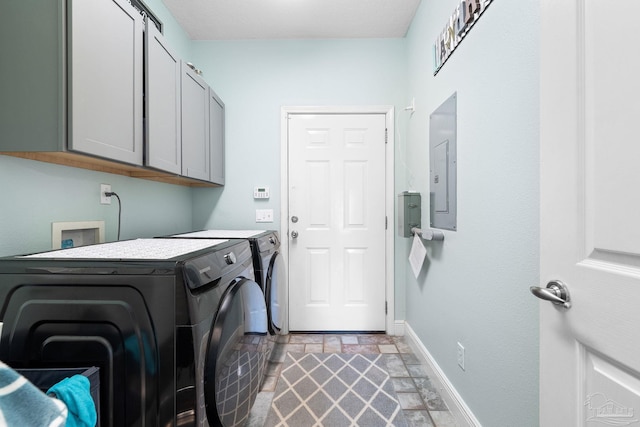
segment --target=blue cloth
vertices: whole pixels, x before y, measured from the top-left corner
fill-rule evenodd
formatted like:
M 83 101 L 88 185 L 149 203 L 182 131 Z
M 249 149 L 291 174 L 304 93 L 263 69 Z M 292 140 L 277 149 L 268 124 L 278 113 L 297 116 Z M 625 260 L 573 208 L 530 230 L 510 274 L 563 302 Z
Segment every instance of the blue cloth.
M 64 427 L 67 416 L 67 407 L 59 400 L 49 397 L 24 377 L 4 363 L 0 362 L 0 425 L 12 427 L 38 426 L 57 427 Z
M 53 395 L 65 403 L 68 409 L 68 413 L 66 427 L 94 427 L 97 420 L 97 412 L 90 391 L 90 384 L 89 379 L 81 375 L 73 375 L 72 377 L 66 378 L 53 386 L 47 392 L 48 395 Z

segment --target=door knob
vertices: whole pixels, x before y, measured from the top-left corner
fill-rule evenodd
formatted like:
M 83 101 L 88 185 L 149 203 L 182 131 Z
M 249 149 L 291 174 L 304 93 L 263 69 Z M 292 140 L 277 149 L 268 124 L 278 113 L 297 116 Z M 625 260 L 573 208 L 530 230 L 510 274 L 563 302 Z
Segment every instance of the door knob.
M 567 309 L 571 307 L 570 297 L 568 289 L 564 283 L 558 280 L 552 280 L 547 284 L 546 288 L 531 286 L 530 291 L 538 298 L 552 302 L 553 304 L 560 305 Z
M 295 239 L 298 237 L 298 232 L 294 230 L 294 231 L 291 232 L 291 236 L 294 240 Z

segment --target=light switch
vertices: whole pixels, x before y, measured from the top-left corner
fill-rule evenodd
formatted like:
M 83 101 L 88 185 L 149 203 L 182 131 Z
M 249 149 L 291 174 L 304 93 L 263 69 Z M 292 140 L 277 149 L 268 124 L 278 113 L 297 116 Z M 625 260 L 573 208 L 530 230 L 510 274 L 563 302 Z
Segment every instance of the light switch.
M 269 223 L 273 222 L 273 209 L 256 209 L 256 223 Z

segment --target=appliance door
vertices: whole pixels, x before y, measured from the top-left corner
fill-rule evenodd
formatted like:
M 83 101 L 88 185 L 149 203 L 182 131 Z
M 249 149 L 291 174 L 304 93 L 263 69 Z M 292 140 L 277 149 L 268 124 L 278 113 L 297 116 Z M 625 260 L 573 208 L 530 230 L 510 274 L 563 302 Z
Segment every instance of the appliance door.
M 265 288 L 264 293 L 267 303 L 267 307 L 269 323 L 269 332 L 272 334 L 283 334 L 285 318 L 285 290 L 284 283 L 287 283 L 284 279 L 285 270 L 283 258 L 279 251 L 275 251 L 268 261 L 268 267 L 264 279 Z
M 204 370 L 204 394 L 206 405 L 206 412 L 209 426 L 244 426 L 260 388 L 271 349 L 272 343 L 268 338 L 266 305 L 260 286 L 254 281 L 242 277 L 236 279 L 227 289 L 222 298 L 212 326 Z
M 69 368 L 95 366 L 100 368 L 100 418 L 102 427 L 166 425 L 174 420 L 173 394 L 175 389 L 173 382 L 173 318 L 174 279 L 170 277 L 160 277 L 94 276 L 62 275 L 3 275 L 0 288 L 0 299 L 3 303 L 1 314 L 3 324 L 0 345 L 0 358 L 14 368 Z

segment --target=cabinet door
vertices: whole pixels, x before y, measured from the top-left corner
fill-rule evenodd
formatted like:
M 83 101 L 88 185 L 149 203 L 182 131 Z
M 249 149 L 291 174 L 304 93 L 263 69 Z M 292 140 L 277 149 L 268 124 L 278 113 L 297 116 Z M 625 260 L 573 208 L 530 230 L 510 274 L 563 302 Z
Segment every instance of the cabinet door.
M 209 91 L 210 119 L 210 148 L 211 152 L 210 163 L 211 172 L 210 173 L 210 181 L 217 184 L 224 185 L 225 181 L 225 126 L 224 103 L 210 87 Z
M 66 11 L 64 0 L 55 1 L 0 1 L 0 151 L 59 151 L 66 148 L 66 92 L 65 65 L 62 60 L 66 55 L 65 36 L 63 24 Z
M 97 1 L 71 0 L 69 4 L 69 20 L 70 122 L 69 149 L 127 163 L 142 165 L 143 155 L 142 127 L 143 123 L 143 18 L 126 0 L 101 0 Z
M 181 77 L 182 89 L 181 94 L 182 116 L 182 175 L 189 177 L 209 181 L 210 177 L 209 111 L 209 97 L 208 86 L 205 81 L 183 62 Z
M 145 165 L 176 174 L 181 174 L 182 167 L 181 148 L 181 119 L 180 88 L 181 64 L 180 60 L 168 46 L 162 35 L 151 21 L 147 18 L 145 34 L 145 83 L 146 87 L 145 96 L 146 117 L 145 124 L 146 128 L 145 145 Z

